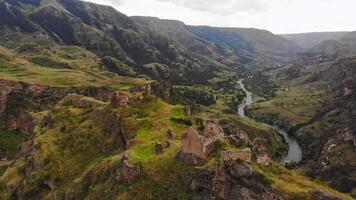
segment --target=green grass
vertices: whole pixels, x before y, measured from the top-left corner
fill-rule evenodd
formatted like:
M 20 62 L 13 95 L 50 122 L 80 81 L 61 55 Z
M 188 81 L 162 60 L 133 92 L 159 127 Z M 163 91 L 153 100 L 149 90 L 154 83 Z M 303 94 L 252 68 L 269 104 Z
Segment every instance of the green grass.
M 185 112 L 183 107 L 175 107 L 177 108 L 173 108 L 171 112 L 171 117 L 174 118 L 184 118 L 185 116 Z
M 152 128 L 152 124 L 148 121 L 144 121 L 142 125 L 138 131 L 137 134 L 136 139 L 143 142 L 150 142 L 154 140 L 155 138 L 155 136 L 154 135 L 150 133 L 150 129 Z
M 312 191 L 316 189 L 321 189 L 338 196 L 342 196 L 345 200 L 349 200 L 353 199 L 349 196 L 336 191 L 321 183 L 318 183 L 298 174 L 294 171 L 288 170 L 282 166 L 276 163 L 272 163 L 272 164 L 268 166 L 264 166 L 253 163 L 253 169 L 262 174 L 269 180 L 272 182 L 272 187 L 286 194 L 295 199 L 312 199 L 310 193 Z
M 13 131 L 1 130 L 0 128 L 0 148 L 4 149 L 7 156 L 9 160 L 13 159 L 17 154 L 20 148 L 21 140 L 22 140 L 20 135 L 17 133 Z
M 52 68 L 63 69 L 69 69 L 70 67 L 67 63 L 59 62 L 47 57 L 35 56 L 37 57 L 32 57 L 28 60 L 31 62 L 40 66 Z

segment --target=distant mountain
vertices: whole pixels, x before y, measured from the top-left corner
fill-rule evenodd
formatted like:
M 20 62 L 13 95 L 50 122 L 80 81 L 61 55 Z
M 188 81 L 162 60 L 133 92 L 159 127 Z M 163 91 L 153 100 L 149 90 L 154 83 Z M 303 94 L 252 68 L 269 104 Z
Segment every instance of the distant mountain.
M 341 38 L 347 34 L 349 32 L 314 32 L 310 33 L 290 34 L 285 34 L 279 35 L 297 44 L 301 47 L 305 49 L 309 49 L 317 45 L 322 42 L 329 40 L 336 40 Z
M 250 28 L 220 28 L 204 26 L 197 26 L 199 27 L 190 26 L 190 30 L 201 37 L 212 41 L 217 43 L 221 43 L 228 46 L 237 52 L 242 51 L 248 51 L 252 53 L 258 53 L 269 56 L 277 58 L 284 58 L 289 57 L 293 55 L 302 49 L 298 45 L 283 38 L 275 35 L 268 31 Z
M 222 70 L 235 70 L 243 64 L 267 59 L 272 61 L 288 58 L 300 49 L 297 45 L 267 31 L 254 29 L 236 29 L 188 26 L 179 21 L 163 20 L 157 18 L 139 17 L 128 17 L 111 7 L 75 0 L 0 0 L 0 32 L 3 36 L 0 40 L 0 44 L 9 48 L 16 48 L 25 43 L 45 43 L 49 41 L 67 45 L 75 45 L 83 47 L 101 57 L 109 56 L 115 58 L 117 63 L 132 65 L 137 73 L 148 75 L 155 79 L 162 79 L 177 83 L 199 82 L 204 83 Z
M 355 53 L 356 53 L 356 32 L 351 32 L 346 34 L 342 37 L 337 40 L 327 40 L 320 43 L 308 50 L 309 52 L 327 55 L 331 56 L 342 57 L 349 55 L 349 56 Z

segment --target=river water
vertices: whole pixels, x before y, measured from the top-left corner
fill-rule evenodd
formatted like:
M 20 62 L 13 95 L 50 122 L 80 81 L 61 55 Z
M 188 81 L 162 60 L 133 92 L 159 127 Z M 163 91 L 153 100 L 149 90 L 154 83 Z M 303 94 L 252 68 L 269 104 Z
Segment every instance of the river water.
M 291 137 L 287 132 L 273 125 L 263 124 L 275 130 L 285 137 L 285 139 L 289 146 L 287 155 L 286 155 L 282 158 L 281 163 L 285 164 L 288 163 L 298 163 L 301 161 L 302 157 L 302 151 L 298 143 L 295 138 Z M 238 111 L 239 115 L 243 117 L 246 117 L 245 112 L 245 108 L 253 103 L 252 93 L 246 89 L 243 83 L 243 79 L 240 79 L 237 83 L 239 84 L 241 89 L 246 93 L 246 96 L 243 103 L 239 106 Z

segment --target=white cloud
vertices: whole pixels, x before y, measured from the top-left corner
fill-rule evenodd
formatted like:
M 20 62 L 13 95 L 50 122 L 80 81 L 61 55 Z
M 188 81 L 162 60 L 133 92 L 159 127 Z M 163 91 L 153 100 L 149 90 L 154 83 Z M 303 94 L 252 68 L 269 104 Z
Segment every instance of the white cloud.
M 171 2 L 177 5 L 186 7 L 194 10 L 211 12 L 224 15 L 228 15 L 241 11 L 258 12 L 262 12 L 266 10 L 269 6 L 273 0 L 219 0 L 221 1 L 213 0 L 159 0 L 157 1 Z
M 117 0 L 87 0 L 89 1 L 113 6 L 119 11 L 131 16 L 132 15 L 154 16 L 165 19 L 174 19 L 179 20 L 191 25 L 203 25 L 235 27 L 250 27 L 266 29 L 276 33 L 310 32 L 315 31 L 327 31 L 356 30 L 356 12 L 353 11 L 356 6 L 356 0 Z

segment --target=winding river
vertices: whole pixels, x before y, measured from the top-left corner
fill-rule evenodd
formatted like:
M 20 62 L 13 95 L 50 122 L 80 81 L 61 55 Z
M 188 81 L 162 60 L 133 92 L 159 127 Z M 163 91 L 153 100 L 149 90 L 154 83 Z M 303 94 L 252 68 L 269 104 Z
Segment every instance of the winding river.
M 286 155 L 282 158 L 281 163 L 285 164 L 288 163 L 298 163 L 301 161 L 302 157 L 302 151 L 298 143 L 295 138 L 291 137 L 287 132 L 275 126 L 264 124 L 265 125 L 277 131 L 282 135 L 283 135 L 289 147 L 287 155 Z M 239 106 L 238 111 L 239 115 L 245 117 L 246 117 L 245 112 L 245 108 L 253 103 L 252 93 L 246 89 L 243 83 L 243 79 L 240 79 L 237 83 L 239 84 L 241 88 L 246 94 L 246 98 L 245 98 L 243 103 Z

